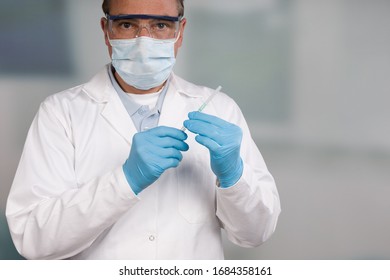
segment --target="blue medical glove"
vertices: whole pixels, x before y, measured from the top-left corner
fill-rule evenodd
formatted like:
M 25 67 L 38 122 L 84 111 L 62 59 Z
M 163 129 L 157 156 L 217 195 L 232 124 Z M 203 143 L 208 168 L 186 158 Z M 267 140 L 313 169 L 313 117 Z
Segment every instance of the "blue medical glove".
M 239 180 L 242 175 L 243 169 L 243 163 L 240 154 L 240 149 L 242 138 L 242 132 L 241 128 L 231 123 L 225 121 L 217 117 L 198 112 L 192 112 L 188 114 L 189 120 L 184 121 L 184 126 L 190 131 L 198 135 L 195 138 L 197 142 L 209 149 L 211 165 L 212 170 L 217 177 L 220 183 L 220 186 L 224 188 L 232 186 Z
M 177 167 L 182 159 L 181 151 L 187 151 L 189 146 L 183 141 L 187 139 L 187 135 L 182 131 L 175 128 L 165 127 L 160 126 L 143 132 L 135 134 L 133 138 L 130 154 L 123 166 L 124 173 L 129 184 L 135 193 L 138 194 L 147 187 L 157 180 L 162 174 L 166 170 L 170 168 Z

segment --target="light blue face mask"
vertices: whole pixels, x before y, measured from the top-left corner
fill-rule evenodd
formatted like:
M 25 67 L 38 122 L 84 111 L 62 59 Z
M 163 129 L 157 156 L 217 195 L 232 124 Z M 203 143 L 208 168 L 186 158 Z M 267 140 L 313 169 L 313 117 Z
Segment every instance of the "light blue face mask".
M 138 38 L 131 39 L 109 40 L 112 47 L 112 64 L 115 69 L 123 80 L 128 84 L 140 90 L 147 90 L 162 85 L 169 77 L 176 61 L 174 47 L 177 39 L 163 40 L 159 40 L 148 37 L 136 37 Z

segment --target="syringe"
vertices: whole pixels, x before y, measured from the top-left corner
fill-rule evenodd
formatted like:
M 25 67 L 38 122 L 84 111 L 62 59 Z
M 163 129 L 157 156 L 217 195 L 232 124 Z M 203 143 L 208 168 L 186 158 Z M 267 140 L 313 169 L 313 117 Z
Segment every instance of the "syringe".
M 219 86 L 217 88 L 207 99 L 199 108 L 197 111 L 200 112 L 202 112 L 208 104 L 218 93 L 219 92 L 220 92 L 222 88 L 223 87 Z M 184 126 L 180 129 L 183 131 L 186 131 L 186 128 Z

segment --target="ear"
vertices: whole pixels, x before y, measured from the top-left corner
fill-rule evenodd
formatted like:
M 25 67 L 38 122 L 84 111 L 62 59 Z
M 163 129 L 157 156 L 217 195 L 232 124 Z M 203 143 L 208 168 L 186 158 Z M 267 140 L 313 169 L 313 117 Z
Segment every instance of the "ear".
M 106 18 L 102 17 L 100 21 L 101 28 L 104 34 L 105 44 L 108 46 L 110 46 L 108 39 L 108 23 Z

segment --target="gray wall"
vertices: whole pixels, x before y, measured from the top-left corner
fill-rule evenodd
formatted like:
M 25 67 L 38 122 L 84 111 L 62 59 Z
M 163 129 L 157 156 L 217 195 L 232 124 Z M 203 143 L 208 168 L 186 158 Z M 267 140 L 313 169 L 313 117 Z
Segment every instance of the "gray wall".
M 390 130 L 387 124 L 390 117 L 390 88 L 388 78 L 390 71 L 390 2 L 386 0 L 261 0 L 231 1 L 228 6 L 224 0 L 186 1 L 187 29 L 175 72 L 192 81 L 212 87 L 219 85 L 239 103 L 252 129 L 253 135 L 277 183 L 281 198 L 282 210 L 278 227 L 273 237 L 261 247 L 253 249 L 243 249 L 226 242 L 226 258 L 239 259 L 388 259 L 390 255 L 390 198 L 390 171 Z M 40 103 L 47 95 L 86 81 L 109 60 L 99 25 L 101 14 L 100 1 L 57 1 L 59 5 L 45 6 L 46 1 L 40 0 L 36 3 L 47 9 L 28 7 L 28 11 L 40 10 L 48 14 L 36 23 L 38 35 L 32 36 L 32 30 L 13 29 L 6 25 L 12 17 L 1 16 L 0 34 L 13 48 L 0 51 L 0 123 L 1 127 L 0 164 L 0 258 L 7 259 L 18 258 L 11 244 L 4 217 L 6 199 L 16 169 L 28 128 Z M 41 28 L 53 21 L 49 15 L 55 12 L 61 35 L 49 36 L 53 30 Z M 24 66 L 44 60 L 49 51 L 52 56 L 53 65 L 42 64 L 40 69 L 28 69 Z M 13 14 L 12 1 L 3 1 L 1 11 Z M 9 56 L 15 56 L 15 65 L 6 67 Z M 24 37 L 24 46 L 30 46 L 30 50 L 16 47 L 21 45 L 19 39 Z M 52 41 L 62 42 L 58 47 Z M 48 72 L 44 69 L 57 69 Z

